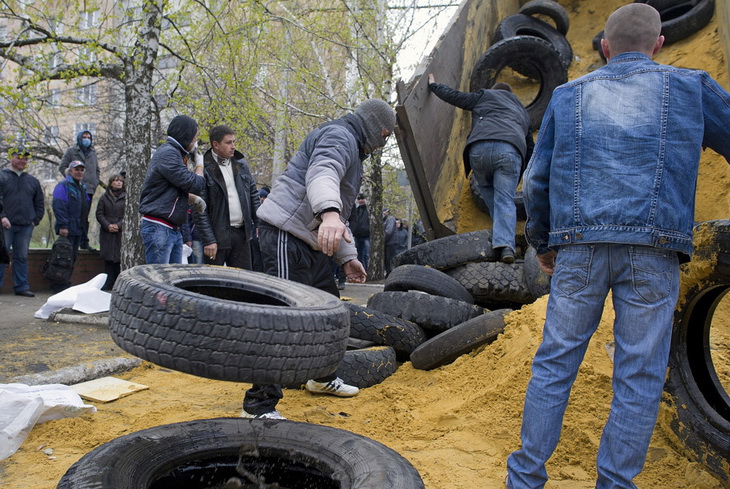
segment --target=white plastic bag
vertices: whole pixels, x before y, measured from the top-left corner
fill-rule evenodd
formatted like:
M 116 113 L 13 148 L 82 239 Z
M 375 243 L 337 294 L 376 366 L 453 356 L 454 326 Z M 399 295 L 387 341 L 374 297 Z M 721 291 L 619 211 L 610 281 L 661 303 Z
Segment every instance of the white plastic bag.
M 99 291 L 104 285 L 107 279 L 107 273 L 101 273 L 96 276 L 86 283 L 76 285 L 68 288 L 48 298 L 46 302 L 39 310 L 35 312 L 34 317 L 47 320 L 51 313 L 66 307 L 73 307 L 75 304 L 80 293 L 83 295 L 85 291 Z M 108 302 L 106 302 L 106 308 L 101 310 L 96 310 L 93 312 L 100 312 L 108 310 Z M 110 296 L 107 292 L 102 293 Z
M 15 383 L 13 384 L 0 384 L 0 460 L 7 458 L 17 451 L 29 434 L 35 424 L 42 423 L 46 421 L 78 416 L 83 414 L 96 412 L 96 407 L 84 404 L 79 395 L 66 385 L 60 384 L 52 384 L 32 386 Z

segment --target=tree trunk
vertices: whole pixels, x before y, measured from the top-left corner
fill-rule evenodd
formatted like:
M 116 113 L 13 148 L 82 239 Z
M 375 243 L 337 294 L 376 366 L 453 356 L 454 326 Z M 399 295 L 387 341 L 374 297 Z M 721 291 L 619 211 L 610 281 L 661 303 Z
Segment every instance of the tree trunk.
M 144 251 L 140 233 L 139 201 L 141 188 L 149 165 L 152 150 L 151 139 L 151 131 L 153 115 L 152 97 L 153 73 L 158 52 L 160 28 L 165 0 L 155 0 L 145 3 L 143 26 L 139 33 L 139 38 L 129 57 L 125 61 L 125 76 L 124 80 L 126 113 L 126 119 L 124 135 L 127 144 L 124 155 L 125 161 L 127 194 L 125 208 L 125 223 L 122 238 L 122 270 L 145 263 Z
M 381 157 L 379 153 L 371 156 L 369 177 L 372 187 L 372 192 L 370 202 L 370 256 L 368 266 L 368 280 L 373 281 L 385 279 L 384 257 L 384 231 L 382 215 L 383 201 L 382 166 Z

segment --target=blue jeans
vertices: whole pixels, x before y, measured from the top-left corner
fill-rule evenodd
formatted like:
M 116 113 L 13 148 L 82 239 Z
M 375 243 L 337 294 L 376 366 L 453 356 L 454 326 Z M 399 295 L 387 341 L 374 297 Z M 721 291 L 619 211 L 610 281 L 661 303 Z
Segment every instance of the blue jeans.
M 34 226 L 31 224 L 27 225 L 13 225 L 8 229 L 3 228 L 5 241 L 8 250 L 12 249 L 12 261 L 14 288 L 15 293 L 29 290 L 28 277 L 28 254 Z M 0 286 L 2 286 L 5 273 L 5 265 L 0 265 Z
M 492 243 L 494 248 L 508 247 L 515 250 L 516 209 L 514 198 L 519 181 L 522 157 L 516 147 L 509 143 L 493 140 L 477 141 L 469 146 L 469 161 L 477 183 L 480 194 L 488 209 L 489 213 L 493 220 Z
M 367 265 L 368 267 L 370 248 L 370 237 L 354 237 L 356 247 L 358 256 L 358 261 L 360 261 L 367 272 Z
M 532 376 L 527 389 L 521 431 L 522 447 L 508 457 L 508 489 L 542 488 L 547 480 L 545 465 L 557 445 L 570 392 L 591 337 L 600 322 L 605 299 L 610 289 L 615 312 L 614 331 L 615 344 L 612 399 L 609 417 L 603 431 L 597 457 L 597 489 L 637 488 L 631 480 L 642 470 L 659 408 L 667 367 L 674 310 L 678 296 L 679 278 L 678 258 L 675 252 L 648 247 L 618 244 L 595 244 L 562 246 L 557 256 L 541 344 L 532 363 Z
M 143 220 L 141 224 L 140 230 L 145 250 L 145 259 L 147 264 L 157 264 L 182 263 L 182 246 L 183 244 L 181 232 L 153 222 Z

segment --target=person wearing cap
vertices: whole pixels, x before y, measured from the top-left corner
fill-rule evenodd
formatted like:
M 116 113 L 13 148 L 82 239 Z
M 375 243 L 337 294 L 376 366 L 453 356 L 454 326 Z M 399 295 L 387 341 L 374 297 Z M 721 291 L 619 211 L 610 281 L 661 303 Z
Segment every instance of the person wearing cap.
M 392 270 L 392 266 L 391 262 L 396 254 L 398 241 L 397 230 L 397 222 L 394 216 L 391 215 L 388 208 L 384 208 L 383 211 L 384 241 L 384 256 L 386 277 Z
M 515 262 L 516 205 L 515 196 L 522 169 L 529 159 L 534 144 L 530 127 L 530 118 L 525 108 L 507 83 L 497 83 L 490 89 L 484 89 L 474 92 L 462 92 L 435 82 L 434 74 L 428 74 L 429 89 L 443 101 L 462 109 L 472 111 L 472 128 L 467 138 L 463 156 L 466 177 L 473 172 L 481 196 L 492 218 L 492 246 L 497 251 L 502 262 L 510 264 Z
M 59 164 L 59 171 L 66 178 L 66 171 L 72 161 L 81 161 L 84 165 L 85 169 L 83 182 L 90 199 L 92 199 L 100 182 L 100 169 L 96 150 L 93 144 L 93 134 L 88 130 L 83 130 L 78 132 L 76 139 L 76 144 L 70 147 L 65 151 Z M 89 225 L 88 220 L 84 222 L 84 233 L 81 240 L 80 249 L 91 249 L 89 246 L 88 233 Z
M 207 209 L 200 213 L 193 213 L 196 228 L 204 247 L 203 252 L 205 264 L 220 265 L 252 270 L 251 240 L 258 225 L 258 219 L 255 213 L 260 204 L 259 192 L 254 178 L 242 153 L 236 150 L 236 136 L 234 130 L 226 125 L 218 125 L 210 129 L 209 136 L 211 147 L 204 155 L 204 173 L 206 184 L 201 196 L 207 204 Z
M 8 249 L 12 249 L 12 262 L 14 291 L 15 295 L 27 297 L 34 297 L 28 282 L 28 253 L 34 227 L 40 223 L 44 215 L 44 196 L 39 180 L 25 171 L 30 155 L 28 151 L 21 147 L 10 148 L 10 168 L 0 169 L 0 195 L 3 201 L 0 210 L 0 222 L 4 236 L 4 240 Z M 5 265 L 0 264 L 0 287 L 2 287 L 5 271 Z
M 349 282 L 364 283 L 367 274 L 362 264 L 357 258 L 357 250 L 347 225 L 363 175 L 363 161 L 376 150 L 384 146 L 396 123 L 395 112 L 384 100 L 370 99 L 361 103 L 354 112 L 320 126 L 309 133 L 278 179 L 274 183 L 270 193 L 257 212 L 259 219 L 259 240 L 266 273 L 315 287 L 339 297 L 339 293 L 332 271 L 332 260 L 344 269 Z M 245 394 L 242 417 L 285 419 L 275 408 L 283 394 L 280 385 L 254 385 Z M 326 378 L 310 380 L 306 383 L 307 390 L 313 393 L 350 397 L 358 394 L 358 388 L 346 384 L 334 374 Z
M 363 265 L 367 272 L 368 267 L 370 246 L 370 217 L 364 193 L 359 193 L 349 219 L 349 226 L 355 241 L 358 255 L 358 259 Z
M 69 163 L 66 173 L 66 178 L 55 186 L 53 193 L 52 207 L 55 219 L 54 229 L 57 235 L 67 237 L 73 246 L 73 258 L 74 264 L 85 230 L 84 223 L 88 218 L 91 200 L 83 181 L 85 166 L 82 161 L 77 160 Z M 63 284 L 53 284 L 52 289 L 55 293 L 69 287 L 70 283 Z
M 203 174 L 203 158 L 197 151 L 198 123 L 189 116 L 177 115 L 168 125 L 166 142 L 160 145 L 152 156 L 140 194 L 140 202 L 139 211 L 142 216 L 141 233 L 144 246 L 146 263 L 153 264 L 182 263 L 183 239 L 181 229 L 187 220 L 189 205 L 197 212 L 205 211 L 205 201 L 198 196 L 203 192 L 205 181 Z M 188 158 L 195 160 L 195 169 L 193 173 L 187 168 Z

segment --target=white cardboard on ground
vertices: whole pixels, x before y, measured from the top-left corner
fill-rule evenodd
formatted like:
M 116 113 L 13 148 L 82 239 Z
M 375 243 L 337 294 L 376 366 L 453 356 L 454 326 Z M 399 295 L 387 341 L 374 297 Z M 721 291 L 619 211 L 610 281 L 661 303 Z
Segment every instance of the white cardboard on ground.
M 148 386 L 108 376 L 97 379 L 72 385 L 71 389 L 85 399 L 100 402 L 109 402 L 129 395 L 141 390 L 149 389 Z

